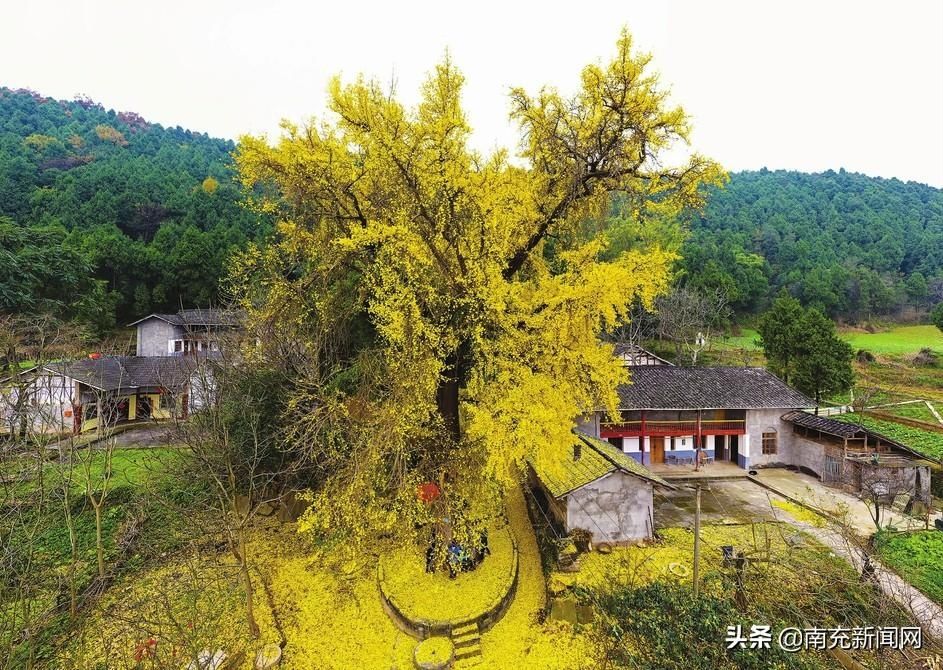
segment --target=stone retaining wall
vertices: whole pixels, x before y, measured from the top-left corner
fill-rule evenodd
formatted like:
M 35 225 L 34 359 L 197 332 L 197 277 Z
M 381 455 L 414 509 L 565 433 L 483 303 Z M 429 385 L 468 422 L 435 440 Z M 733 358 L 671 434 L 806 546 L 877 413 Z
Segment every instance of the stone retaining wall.
M 519 558 L 516 540 L 511 533 L 512 551 L 512 561 L 503 595 L 496 599 L 480 613 L 470 617 L 452 620 L 413 619 L 406 615 L 397 604 L 395 597 L 390 595 L 386 583 L 382 560 L 378 565 L 378 581 L 381 600 L 386 612 L 400 628 L 417 639 L 422 640 L 435 635 L 450 636 L 453 629 L 475 624 L 482 633 L 493 627 L 505 612 L 513 599 L 517 588 L 519 568 Z

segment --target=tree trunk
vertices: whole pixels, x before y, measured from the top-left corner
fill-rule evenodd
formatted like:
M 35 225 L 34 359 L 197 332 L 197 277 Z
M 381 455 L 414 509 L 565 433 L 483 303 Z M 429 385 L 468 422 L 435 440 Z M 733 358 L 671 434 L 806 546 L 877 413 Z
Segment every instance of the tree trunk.
M 102 536 L 102 503 L 97 504 L 93 503 L 95 515 L 96 535 L 96 549 L 98 568 L 98 574 L 100 578 L 105 578 L 105 571 L 104 552 Z
M 250 635 L 256 640 L 260 634 L 260 630 L 254 614 L 254 590 L 249 569 L 246 550 L 246 545 L 244 529 L 239 529 L 238 549 L 235 553 L 240 566 L 240 571 L 243 581 L 246 594 L 246 612 Z
M 436 393 L 436 402 L 438 412 L 443 421 L 446 432 L 456 444 L 461 440 L 461 429 L 459 415 L 459 394 L 468 372 L 465 357 L 462 352 L 467 347 L 463 345 L 446 358 L 443 372 Z
M 74 521 L 69 508 L 70 500 L 67 494 L 65 502 L 66 506 L 66 521 L 69 534 L 70 544 L 70 563 L 68 573 L 70 604 L 70 617 L 73 618 L 77 615 L 77 598 L 76 569 L 78 562 L 78 544 Z

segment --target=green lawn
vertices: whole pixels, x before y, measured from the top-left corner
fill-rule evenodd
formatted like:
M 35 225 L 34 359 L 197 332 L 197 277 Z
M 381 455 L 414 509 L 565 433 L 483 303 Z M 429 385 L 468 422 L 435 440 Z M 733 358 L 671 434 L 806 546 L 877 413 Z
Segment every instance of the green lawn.
M 842 333 L 842 337 L 856 349 L 864 349 L 879 354 L 903 355 L 917 353 L 921 348 L 928 347 L 939 352 L 943 352 L 943 332 L 931 325 L 911 326 L 895 326 L 885 331 L 873 333 L 859 332 L 848 332 Z
M 747 328 L 742 328 L 740 336 L 722 336 L 714 339 L 713 345 L 718 348 L 727 349 L 737 349 L 756 350 L 760 349 L 758 344 L 759 338 L 759 333 L 755 330 Z
M 934 530 L 903 533 L 881 533 L 876 536 L 876 545 L 881 559 L 908 581 L 938 603 L 943 603 L 943 532 Z
M 149 480 L 166 472 L 171 465 L 180 458 L 179 449 L 156 447 L 154 448 L 116 448 L 112 454 L 110 487 L 123 486 L 140 487 Z M 78 452 L 72 475 L 73 487 L 84 492 L 87 476 L 94 483 L 101 482 L 104 476 L 106 463 L 106 454 L 102 449 L 89 452 Z
M 109 489 L 125 486 L 139 488 L 150 482 L 155 482 L 172 469 L 173 464 L 180 462 L 181 454 L 179 449 L 171 447 L 156 447 L 152 448 L 116 448 L 112 455 Z M 94 489 L 99 488 L 103 480 L 106 466 L 106 451 L 95 448 L 76 449 L 71 469 L 65 464 L 58 461 L 46 461 L 42 467 L 46 487 L 51 490 L 61 487 L 62 477 L 71 477 L 73 494 L 83 494 L 86 490 L 86 481 L 91 480 Z M 19 472 L 35 472 L 35 460 L 31 455 L 3 462 L 1 472 L 12 479 L 6 485 L 6 493 L 15 497 L 27 495 L 38 487 L 36 476 L 21 479 L 16 476 Z

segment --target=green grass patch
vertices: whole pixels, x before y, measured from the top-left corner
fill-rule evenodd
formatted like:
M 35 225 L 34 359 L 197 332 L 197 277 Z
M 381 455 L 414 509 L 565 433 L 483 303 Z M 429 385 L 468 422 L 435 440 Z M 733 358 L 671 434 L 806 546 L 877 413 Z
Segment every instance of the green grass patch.
M 119 448 L 112 451 L 109 487 L 127 486 L 138 488 L 166 474 L 174 464 L 181 462 L 181 453 L 178 449 L 158 447 L 160 448 Z M 105 450 L 95 450 L 77 454 L 72 471 L 72 479 L 73 489 L 84 491 L 88 481 L 95 488 L 104 481 L 108 462 Z
M 882 560 L 918 589 L 937 602 L 943 604 L 943 532 L 932 530 L 903 533 L 879 533 L 875 539 L 877 549 Z
M 938 433 L 900 424 L 891 421 L 877 419 L 865 414 L 850 413 L 831 417 L 838 420 L 859 425 L 883 435 L 902 444 L 927 457 L 939 461 L 943 461 L 943 433 Z
M 860 332 L 847 332 L 841 333 L 841 337 L 847 341 L 856 349 L 864 349 L 878 354 L 897 355 L 916 354 L 921 348 L 928 348 L 938 351 L 943 351 L 943 332 L 931 325 L 906 326 L 896 326 L 884 331 L 874 333 Z
M 905 418 L 937 424 L 939 423 L 936 418 L 924 402 L 880 408 L 881 411 Z
M 750 351 L 762 349 L 759 344 L 760 335 L 756 330 L 747 328 L 742 328 L 739 335 L 722 336 L 714 339 L 713 344 L 714 348 L 727 349 L 742 349 Z

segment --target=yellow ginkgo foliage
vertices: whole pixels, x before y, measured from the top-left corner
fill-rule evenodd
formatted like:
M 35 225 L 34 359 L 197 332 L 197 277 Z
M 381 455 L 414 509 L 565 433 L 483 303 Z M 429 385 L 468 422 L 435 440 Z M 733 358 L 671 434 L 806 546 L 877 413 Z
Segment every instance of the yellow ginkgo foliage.
M 429 75 L 416 108 L 407 108 L 377 82 L 331 83 L 327 119 L 299 126 L 286 122 L 275 146 L 258 137 L 243 137 L 235 154 L 240 176 L 254 204 L 277 220 L 277 244 L 250 250 L 235 263 L 232 289 L 256 333 L 246 359 L 289 371 L 295 385 L 285 422 L 287 442 L 311 452 L 321 477 L 303 528 L 340 531 L 352 538 L 445 516 L 454 524 L 485 516 L 497 485 L 511 480 L 526 457 L 540 458 L 571 447 L 576 418 L 596 408 L 616 409 L 615 387 L 627 379 L 599 335 L 622 319 L 635 299 L 647 304 L 666 287 L 674 254 L 646 232 L 701 206 L 704 187 L 726 178 L 719 165 L 694 153 L 676 167 L 666 166 L 665 151 L 687 143 L 690 122 L 681 107 L 670 106 L 646 55 L 635 54 L 625 31 L 610 64 L 585 67 L 578 93 L 567 97 L 552 88 L 511 90 L 512 118 L 520 127 L 522 139 L 516 159 L 503 150 L 484 156 L 467 145 L 471 131 L 460 102 L 464 78 L 448 57 Z M 612 216 L 631 222 L 636 245 L 612 245 L 605 222 Z M 432 482 L 443 495 L 434 501 L 419 499 L 417 488 Z

